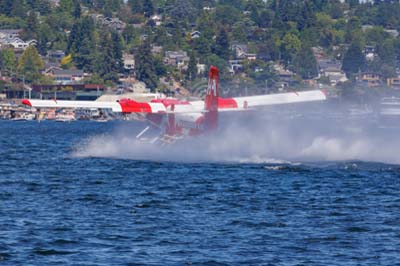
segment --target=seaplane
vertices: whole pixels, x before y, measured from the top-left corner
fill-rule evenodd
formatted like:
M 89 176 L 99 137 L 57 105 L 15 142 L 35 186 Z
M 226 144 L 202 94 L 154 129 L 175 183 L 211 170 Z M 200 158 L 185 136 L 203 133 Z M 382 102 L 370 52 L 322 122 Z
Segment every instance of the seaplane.
M 191 101 L 167 97 L 154 99 L 149 102 L 140 102 L 130 99 L 123 99 L 113 102 L 82 101 L 49 100 L 23 99 L 22 104 L 38 109 L 43 108 L 88 108 L 108 109 L 114 112 L 128 114 L 134 113 L 147 122 L 146 126 L 136 137 L 137 139 L 163 145 L 170 144 L 185 138 L 207 134 L 214 131 L 218 128 L 219 116 L 219 112 L 236 112 L 262 109 L 265 106 L 321 101 L 326 100 L 326 93 L 322 90 L 301 91 L 285 93 L 269 94 L 254 96 L 237 97 L 227 98 L 219 97 L 219 71 L 217 67 L 211 66 L 208 75 L 208 84 L 204 100 Z M 149 138 L 144 135 L 150 128 L 157 129 L 158 132 L 155 137 Z

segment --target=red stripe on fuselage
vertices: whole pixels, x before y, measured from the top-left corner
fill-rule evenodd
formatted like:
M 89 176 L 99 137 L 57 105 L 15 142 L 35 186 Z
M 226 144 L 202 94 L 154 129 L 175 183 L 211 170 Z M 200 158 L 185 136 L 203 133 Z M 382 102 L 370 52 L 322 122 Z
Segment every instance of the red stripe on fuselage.
M 119 101 L 123 113 L 151 113 L 152 111 L 150 104 L 141 102 L 137 102 L 129 99 L 124 99 Z
M 234 98 L 218 98 L 218 107 L 219 109 L 230 108 L 238 108 L 238 105 Z

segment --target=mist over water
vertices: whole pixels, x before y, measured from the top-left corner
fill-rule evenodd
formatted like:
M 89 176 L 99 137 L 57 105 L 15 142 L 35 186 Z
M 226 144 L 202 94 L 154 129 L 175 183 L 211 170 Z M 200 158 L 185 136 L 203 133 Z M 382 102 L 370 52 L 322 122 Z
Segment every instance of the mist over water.
M 218 131 L 208 135 L 184 140 L 171 145 L 163 146 L 149 144 L 138 141 L 134 136 L 143 128 L 128 129 L 122 127 L 109 134 L 92 137 L 77 145 L 73 155 L 80 157 L 108 157 L 139 160 L 186 162 L 234 162 L 257 163 L 271 163 L 337 161 L 369 161 L 396 164 L 400 164 L 400 142 L 398 138 L 399 129 L 393 128 L 394 124 L 389 128 L 379 120 L 375 114 L 370 114 L 363 116 L 350 116 L 345 112 L 323 107 L 309 109 L 302 106 L 290 107 L 281 106 L 264 111 L 254 111 L 243 113 L 226 114 L 222 113 L 220 117 L 220 127 Z

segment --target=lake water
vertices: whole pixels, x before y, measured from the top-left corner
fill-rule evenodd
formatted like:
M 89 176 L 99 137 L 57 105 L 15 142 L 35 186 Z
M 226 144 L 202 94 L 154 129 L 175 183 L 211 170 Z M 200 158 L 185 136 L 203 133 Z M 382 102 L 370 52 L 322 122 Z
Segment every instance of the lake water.
M 163 151 L 131 144 L 137 124 L 81 122 L 68 123 L 42 122 L 16 122 L 0 121 L 0 265 L 400 265 L 400 167 L 397 163 L 399 150 L 389 142 L 377 141 L 376 137 L 363 134 L 363 142 L 351 143 L 352 138 L 334 137 L 327 133 L 310 140 L 310 135 L 299 135 L 302 144 L 285 139 L 282 132 L 265 133 L 265 140 L 270 142 L 268 153 L 259 153 L 261 140 L 239 147 L 221 140 L 218 145 L 198 146 Z M 196 150 L 207 150 L 197 156 Z M 318 151 L 313 150 L 313 145 L 318 145 Z

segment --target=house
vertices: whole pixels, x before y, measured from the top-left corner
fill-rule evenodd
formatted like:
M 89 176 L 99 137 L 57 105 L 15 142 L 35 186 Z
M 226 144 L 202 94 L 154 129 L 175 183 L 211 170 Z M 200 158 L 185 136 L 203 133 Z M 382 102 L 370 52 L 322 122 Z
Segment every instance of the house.
M 135 69 L 135 62 L 134 55 L 130 54 L 124 54 L 123 57 L 124 65 L 124 69 L 130 71 Z
M 212 11 L 216 8 L 207 6 L 202 8 L 204 9 L 202 10 L 207 11 Z
M 400 77 L 395 77 L 391 78 L 388 78 L 387 81 L 387 85 L 391 88 L 396 89 L 400 89 Z
M 231 47 L 231 51 L 232 49 L 235 53 L 236 58 L 240 59 L 244 59 L 246 56 L 248 52 L 248 48 L 247 45 L 241 44 L 233 44 Z
M 283 65 L 279 64 L 274 64 L 274 69 L 277 75 L 279 80 L 280 81 L 275 84 L 277 85 L 279 90 L 282 90 L 288 87 L 294 82 L 294 76 L 295 76 L 294 72 L 291 71 L 285 68 L 284 67 Z
M 151 19 L 152 20 L 153 20 L 156 26 L 160 26 L 162 23 L 162 16 L 157 14 L 156 14 L 152 16 Z
M 364 72 L 357 78 L 358 80 L 364 83 L 370 88 L 377 87 L 381 85 L 381 77 L 379 74 L 372 72 Z
M 164 47 L 160 46 L 153 45 L 151 51 L 153 55 L 158 54 L 162 54 L 163 50 L 163 48 Z
M 191 32 L 190 36 L 192 40 L 195 39 L 199 38 L 201 34 L 199 31 L 195 31 Z
M 375 46 L 371 45 L 366 45 L 364 48 L 364 52 L 363 50 L 366 59 L 369 61 L 375 60 L 374 59 L 376 56 L 377 55 Z
M 53 8 L 54 7 L 59 7 L 60 3 L 60 0 L 49 0 L 49 1 Z
M 339 82 L 344 82 L 348 80 L 345 74 L 341 69 L 341 64 L 339 61 L 332 59 L 322 59 L 318 61 L 319 68 L 319 72 L 320 76 L 323 76 L 328 77 L 332 86 L 336 86 Z
M 48 60 L 52 62 L 58 62 L 62 60 L 65 56 L 65 52 L 60 50 L 50 50 L 49 52 L 48 50 L 47 56 Z
M 0 39 L 4 39 L 7 38 L 11 39 L 15 38 L 19 38 L 19 35 L 21 31 L 20 29 L 1 29 L 0 32 Z
M 197 66 L 197 74 L 199 75 L 203 75 L 206 71 L 206 66 L 207 65 L 203 64 L 198 63 Z
M 0 39 L 0 42 L 1 46 L 6 47 L 11 47 L 17 50 L 24 50 L 28 47 L 32 45 L 36 45 L 37 43 L 37 41 L 33 39 L 29 41 L 26 42 L 21 39 L 18 37 L 8 38 L 10 37 L 7 37 Z
M 325 52 L 324 52 L 323 48 L 318 46 L 319 47 L 312 47 L 312 51 L 317 61 L 321 60 L 325 58 L 326 58 Z
M 399 34 L 398 30 L 394 29 L 385 29 L 384 31 L 390 35 L 392 36 L 390 37 L 396 38 L 400 35 Z
M 229 73 L 232 75 L 234 75 L 242 71 L 243 67 L 242 62 L 242 60 L 238 59 L 234 60 L 229 60 Z
M 47 76 L 51 76 L 53 75 L 53 71 L 56 70 L 62 70 L 62 69 L 59 64 L 60 63 L 50 62 L 46 62 L 45 67 L 42 71 L 42 74 Z
M 103 25 L 104 25 L 116 31 L 121 32 L 126 28 L 126 23 L 125 23 L 117 18 L 107 18 L 103 21 Z
M 166 51 L 164 61 L 165 64 L 180 67 L 182 67 L 188 63 L 190 58 L 187 56 L 187 52 L 181 50 L 179 51 Z
M 255 60 L 257 59 L 257 55 L 255 54 L 249 53 L 248 52 L 245 56 L 246 59 L 250 61 Z
M 91 14 L 90 16 L 95 22 L 99 24 L 110 28 L 119 32 L 122 32 L 126 27 L 126 23 L 117 18 L 104 17 L 103 15 L 99 14 Z
M 71 84 L 77 84 L 82 83 L 84 77 L 84 73 L 83 70 L 71 70 L 57 69 L 53 69 L 47 74 L 52 77 L 53 77 L 57 84 L 64 84 L 62 85 Z

